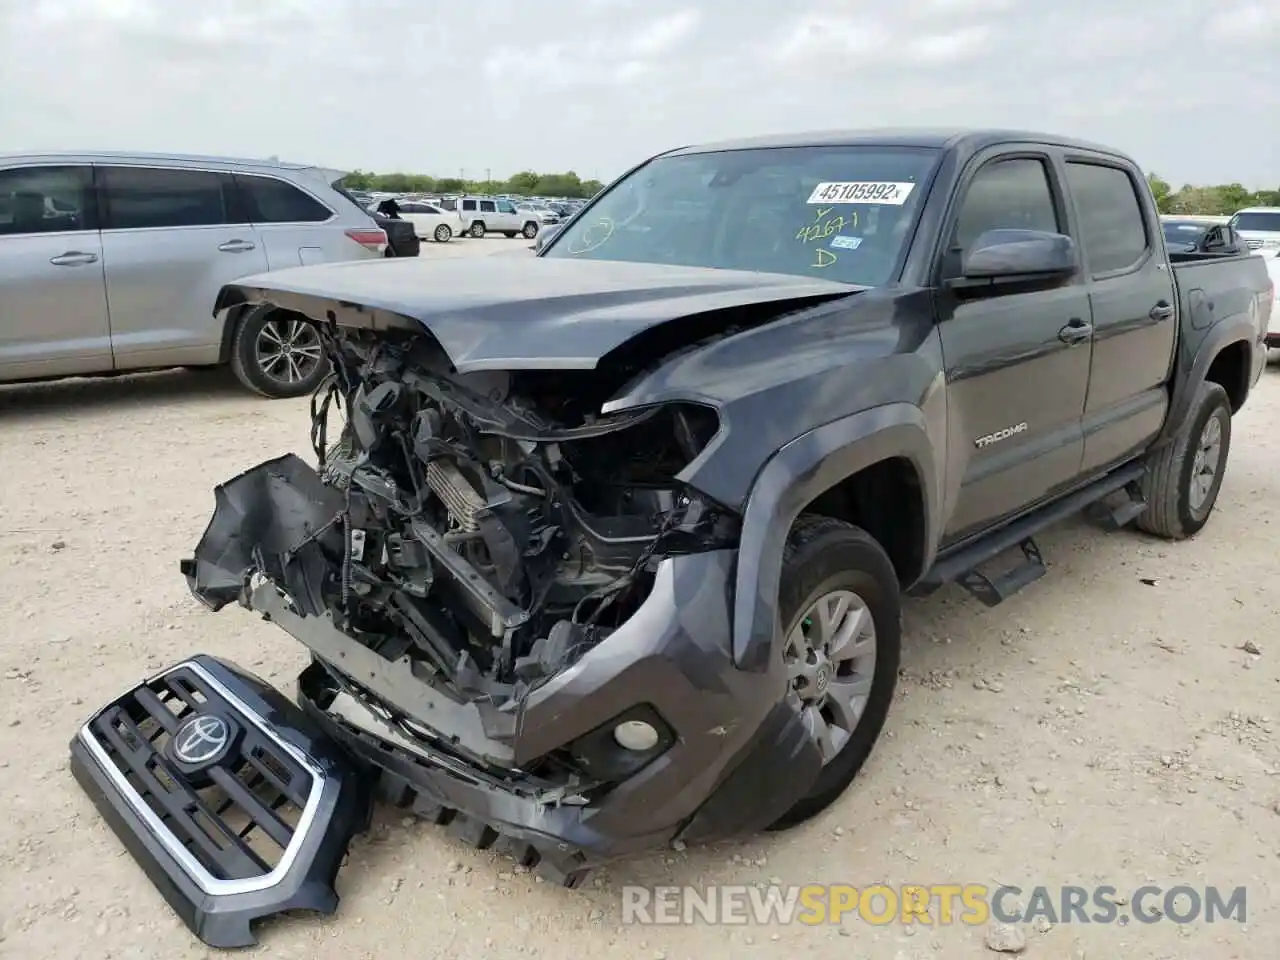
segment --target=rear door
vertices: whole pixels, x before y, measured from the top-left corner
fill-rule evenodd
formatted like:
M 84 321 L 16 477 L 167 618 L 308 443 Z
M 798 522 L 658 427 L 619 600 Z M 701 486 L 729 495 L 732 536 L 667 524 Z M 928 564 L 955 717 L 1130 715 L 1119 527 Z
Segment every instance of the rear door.
M 1064 167 L 1086 270 L 1094 329 L 1091 379 L 1083 421 L 1085 444 L 1082 470 L 1094 473 L 1139 451 L 1162 430 L 1169 397 L 1165 386 L 1173 364 L 1177 331 L 1176 290 L 1159 232 L 1157 212 L 1137 171 L 1120 160 L 1066 155 Z
M 104 372 L 113 367 L 101 244 L 90 164 L 75 165 L 21 166 L 0 170 L 0 381 Z
M 265 253 L 267 268 L 273 270 L 314 263 L 364 258 L 368 253 L 347 236 L 337 220 L 336 212 L 300 186 L 275 177 L 237 172 L 234 176 L 255 231 Z
M 103 248 L 116 368 L 127 369 L 175 364 L 215 363 L 218 359 L 223 330 L 212 312 L 217 293 L 224 284 L 267 269 L 266 258 L 228 173 L 173 167 L 111 165 L 98 167 L 100 191 L 104 201 Z
M 1078 277 L 1065 284 L 992 294 L 984 291 L 945 291 L 939 295 L 940 334 L 948 383 L 949 469 L 960 471 L 960 484 L 943 539 L 951 544 L 1003 518 L 1020 512 L 1078 480 L 1083 448 L 1081 420 L 1088 390 L 1090 358 L 1088 293 Z M 949 221 L 947 259 L 957 263 L 972 242 L 986 230 L 1009 228 L 1068 233 L 1069 220 L 1065 194 L 1048 151 L 996 151 L 980 155 L 965 171 Z M 940 264 L 939 279 L 947 272 Z

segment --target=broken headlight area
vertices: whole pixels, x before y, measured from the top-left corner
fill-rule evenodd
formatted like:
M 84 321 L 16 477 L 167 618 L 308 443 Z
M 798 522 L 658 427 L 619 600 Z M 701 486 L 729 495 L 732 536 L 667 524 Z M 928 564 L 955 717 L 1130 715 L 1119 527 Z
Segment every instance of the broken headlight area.
M 213 608 L 246 595 L 253 572 L 270 579 L 302 616 L 324 616 L 346 635 L 389 661 L 412 661 L 414 674 L 459 700 L 500 708 L 569 666 L 629 618 L 647 596 L 657 564 L 663 557 L 736 546 L 739 518 L 676 478 L 713 438 L 720 427 L 714 410 L 678 402 L 603 417 L 595 413 L 620 385 L 598 372 L 455 373 L 435 342 L 422 334 L 325 331 L 335 374 L 312 404 L 312 438 L 318 469 L 293 456 L 272 461 L 218 488 L 219 509 L 186 572 L 195 593 Z M 335 407 L 346 418 L 333 441 L 329 435 Z

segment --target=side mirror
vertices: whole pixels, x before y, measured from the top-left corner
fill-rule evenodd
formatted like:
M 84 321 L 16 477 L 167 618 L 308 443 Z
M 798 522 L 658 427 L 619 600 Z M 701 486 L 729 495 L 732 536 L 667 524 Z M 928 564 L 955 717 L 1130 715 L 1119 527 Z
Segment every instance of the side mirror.
M 1231 253 L 1235 252 L 1237 246 L 1235 234 L 1231 227 L 1224 225 L 1216 225 L 1207 230 L 1199 245 L 1203 252 L 1218 252 Z
M 1058 233 L 1019 229 L 996 229 L 982 233 L 963 257 L 961 271 L 963 280 L 1027 279 L 1038 276 L 1067 278 L 1076 272 L 1078 259 L 1075 244 L 1070 237 Z
M 553 224 L 542 226 L 536 237 L 533 249 L 537 253 L 541 253 L 543 249 L 555 236 L 561 230 L 562 224 Z

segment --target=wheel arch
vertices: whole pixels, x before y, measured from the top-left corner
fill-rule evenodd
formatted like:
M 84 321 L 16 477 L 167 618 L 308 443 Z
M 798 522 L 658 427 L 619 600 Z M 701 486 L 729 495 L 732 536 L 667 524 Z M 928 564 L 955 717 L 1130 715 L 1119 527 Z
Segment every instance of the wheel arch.
M 1176 383 L 1166 424 L 1159 439 L 1160 443 L 1170 441 L 1189 414 L 1197 391 L 1201 383 L 1208 381 L 1219 383 L 1227 392 L 1234 413 L 1239 411 L 1246 401 L 1252 385 L 1251 372 L 1255 363 L 1254 355 L 1257 331 L 1244 317 L 1232 322 L 1219 324 L 1211 328 L 1195 349 L 1191 359 L 1182 368 L 1185 372 Z
M 913 404 L 893 403 L 845 417 L 812 430 L 784 446 L 764 466 L 753 485 L 744 510 L 735 581 L 732 648 L 734 661 L 742 670 L 767 671 L 778 626 L 778 595 L 786 540 L 797 517 L 804 512 L 818 512 L 865 527 L 889 553 L 904 589 L 920 577 L 933 561 L 939 518 L 936 460 L 923 412 Z

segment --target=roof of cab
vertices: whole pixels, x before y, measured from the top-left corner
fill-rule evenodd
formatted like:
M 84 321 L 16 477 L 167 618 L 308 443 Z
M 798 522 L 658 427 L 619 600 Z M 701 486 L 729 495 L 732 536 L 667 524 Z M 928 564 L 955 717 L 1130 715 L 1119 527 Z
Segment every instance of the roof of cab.
M 669 155 L 767 148 L 846 146 L 875 146 L 944 149 L 956 149 L 969 153 L 997 144 L 1025 142 L 1047 144 L 1128 158 L 1118 150 L 1100 144 L 1042 132 L 978 128 L 903 128 L 813 131 L 770 135 L 687 146 L 670 151 Z

